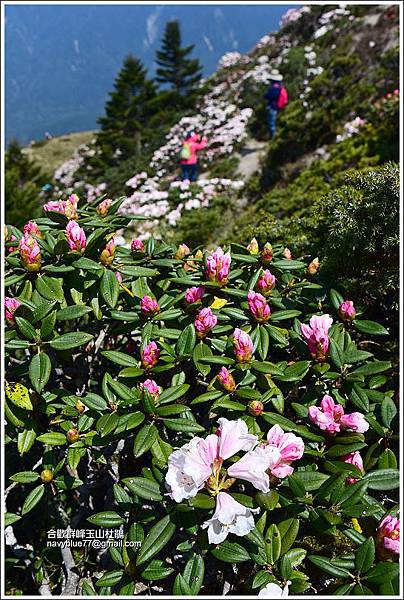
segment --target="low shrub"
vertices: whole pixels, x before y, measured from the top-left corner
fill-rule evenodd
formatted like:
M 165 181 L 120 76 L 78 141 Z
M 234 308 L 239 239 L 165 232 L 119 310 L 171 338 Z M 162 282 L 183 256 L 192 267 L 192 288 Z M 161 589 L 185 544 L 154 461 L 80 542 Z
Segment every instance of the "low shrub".
M 114 232 L 127 227 L 132 217 L 116 215 L 123 199 L 80 205 L 75 195 L 47 206 L 47 215 L 17 232 L 19 247 L 6 255 L 6 369 L 7 515 L 9 539 L 6 574 L 9 590 L 35 594 L 45 579 L 53 594 L 69 593 L 134 595 L 143 592 L 185 595 L 234 593 L 270 595 L 290 585 L 290 593 L 398 594 L 397 503 L 398 472 L 397 367 L 388 350 L 389 330 L 362 315 L 353 303 L 318 283 L 316 262 L 285 258 L 283 246 L 231 244 L 227 251 L 195 252 L 152 239 L 132 241 L 131 248 L 114 246 Z M 48 544 L 50 532 L 60 539 L 68 526 L 73 545 L 66 565 L 66 553 Z M 71 532 L 83 529 L 97 542 L 84 545 Z

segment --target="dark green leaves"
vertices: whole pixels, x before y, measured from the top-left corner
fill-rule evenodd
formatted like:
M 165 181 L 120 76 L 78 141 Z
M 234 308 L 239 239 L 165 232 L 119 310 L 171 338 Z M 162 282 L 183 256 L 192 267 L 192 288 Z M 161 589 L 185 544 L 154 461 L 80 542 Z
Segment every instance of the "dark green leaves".
M 34 389 L 39 393 L 43 390 L 49 379 L 51 372 L 51 362 L 47 354 L 43 352 L 39 352 L 38 354 L 34 355 L 30 362 L 29 371 L 29 375 L 31 383 Z
M 114 308 L 117 304 L 119 293 L 119 285 L 114 272 L 110 270 L 106 269 L 102 277 L 100 285 L 100 291 L 103 298 L 106 303 L 110 308 Z
M 88 343 L 93 337 L 93 335 L 86 333 L 76 331 L 78 332 L 66 333 L 57 337 L 49 342 L 50 346 L 56 350 L 60 351 L 73 349 Z
M 152 527 L 143 542 L 139 551 L 136 562 L 137 565 L 142 564 L 157 554 L 169 541 L 173 535 L 176 529 L 175 525 L 171 520 L 169 514 Z

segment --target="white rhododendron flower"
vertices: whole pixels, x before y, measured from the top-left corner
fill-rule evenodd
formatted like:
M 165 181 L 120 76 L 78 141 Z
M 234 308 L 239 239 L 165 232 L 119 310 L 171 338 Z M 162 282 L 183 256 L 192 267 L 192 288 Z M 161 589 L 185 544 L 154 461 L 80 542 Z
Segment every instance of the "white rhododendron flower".
M 248 508 L 239 503 L 227 492 L 219 492 L 216 499 L 216 509 L 211 519 L 207 520 L 202 526 L 202 528 L 208 528 L 208 537 L 209 543 L 218 544 L 225 540 L 230 532 L 238 536 L 244 536 L 254 529 L 255 525 L 253 513 L 260 513 L 260 508 L 252 509 Z

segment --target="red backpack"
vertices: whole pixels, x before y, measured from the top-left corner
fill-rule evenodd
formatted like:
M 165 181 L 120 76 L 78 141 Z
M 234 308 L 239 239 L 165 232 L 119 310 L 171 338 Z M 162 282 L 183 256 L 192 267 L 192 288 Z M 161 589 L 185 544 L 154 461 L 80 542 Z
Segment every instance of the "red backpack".
M 277 107 L 280 111 L 281 110 L 287 105 L 288 101 L 288 95 L 286 89 L 282 86 L 280 90 L 280 91 L 277 103 Z

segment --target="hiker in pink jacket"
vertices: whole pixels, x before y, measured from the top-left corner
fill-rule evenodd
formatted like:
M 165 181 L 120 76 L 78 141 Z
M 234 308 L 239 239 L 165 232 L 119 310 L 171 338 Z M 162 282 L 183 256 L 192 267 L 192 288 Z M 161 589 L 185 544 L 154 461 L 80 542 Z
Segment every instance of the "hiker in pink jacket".
M 183 180 L 196 181 L 198 169 L 197 160 L 198 162 L 197 152 L 205 147 L 207 143 L 207 139 L 203 136 L 202 140 L 200 135 L 193 132 L 189 132 L 184 140 L 182 149 L 180 153 L 180 162 L 182 170 Z

